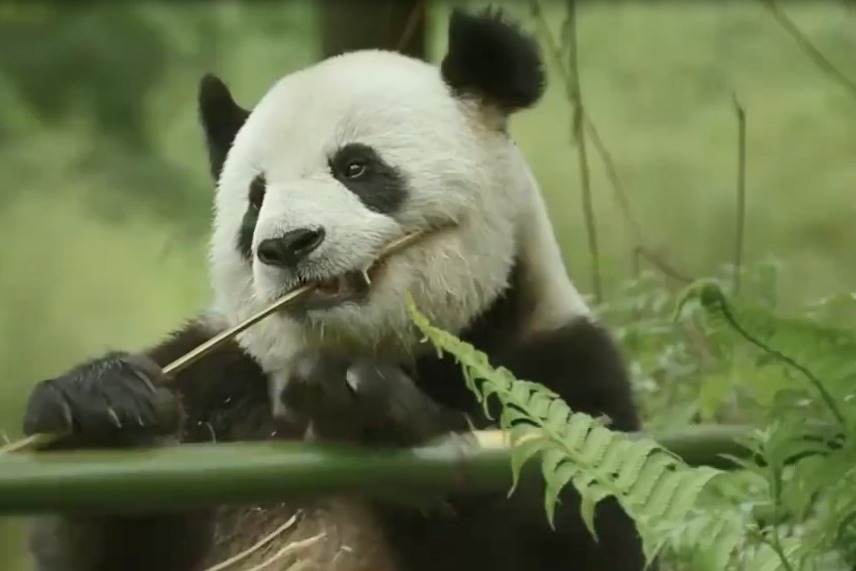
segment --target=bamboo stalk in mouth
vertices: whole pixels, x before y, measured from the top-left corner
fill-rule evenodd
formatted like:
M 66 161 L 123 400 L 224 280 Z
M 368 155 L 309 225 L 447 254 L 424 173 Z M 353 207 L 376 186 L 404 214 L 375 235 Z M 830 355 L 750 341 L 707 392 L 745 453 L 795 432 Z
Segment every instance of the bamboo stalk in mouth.
M 316 284 L 312 282 L 297 287 L 282 296 L 265 308 L 231 328 L 227 329 L 165 366 L 162 370 L 164 376 L 169 378 L 198 361 L 245 330 L 272 314 L 298 301 L 315 288 Z M 0 447 L 0 454 L 23 451 L 53 442 L 66 435 L 58 433 L 37 433 Z M 403 250 L 428 234 L 428 230 L 421 230 L 406 235 L 388 244 L 374 261 L 362 271 L 363 278 L 368 282 L 368 270 L 375 264 L 381 262 L 393 254 Z

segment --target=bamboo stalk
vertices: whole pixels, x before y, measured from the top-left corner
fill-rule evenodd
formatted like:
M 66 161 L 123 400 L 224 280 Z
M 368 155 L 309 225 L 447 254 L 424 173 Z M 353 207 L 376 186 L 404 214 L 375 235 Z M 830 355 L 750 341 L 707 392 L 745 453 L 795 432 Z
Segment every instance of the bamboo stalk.
M 126 451 L 56 451 L 0 456 L 0 516 L 62 511 L 127 509 L 131 506 L 144 506 L 146 510 L 182 509 L 220 504 L 243 504 L 344 493 L 385 496 L 392 492 L 400 499 L 465 490 L 506 491 L 511 482 L 509 444 L 502 431 L 475 432 L 465 448 L 459 441 L 446 440 L 413 449 L 387 450 L 317 443 L 279 442 L 224 444 L 192 444 L 148 450 Z M 698 426 L 675 433 L 652 436 L 691 465 L 716 464 L 722 455 L 746 457 L 747 451 L 736 442 L 752 429 L 744 426 Z M 540 470 L 539 462 L 531 462 L 528 469 Z
M 163 375 L 169 378 L 201 359 L 215 349 L 266 317 L 298 301 L 316 287 L 314 283 L 307 283 L 288 292 L 268 306 L 235 326 L 222 332 L 165 366 L 162 371 Z M 374 261 L 362 271 L 363 278 L 369 283 L 368 273 L 372 266 L 382 261 L 391 255 L 402 250 L 429 234 L 428 229 L 408 234 L 388 244 Z M 0 447 L 0 456 L 13 452 L 18 452 L 38 447 L 53 442 L 67 435 L 63 434 L 34 434 Z

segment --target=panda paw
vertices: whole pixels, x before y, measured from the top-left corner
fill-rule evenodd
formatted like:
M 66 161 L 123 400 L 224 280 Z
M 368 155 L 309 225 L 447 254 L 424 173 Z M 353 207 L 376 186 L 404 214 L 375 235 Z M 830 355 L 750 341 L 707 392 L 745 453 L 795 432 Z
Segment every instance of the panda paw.
M 444 408 L 419 389 L 407 373 L 399 366 L 368 359 L 351 360 L 346 356 L 329 351 L 310 351 L 296 357 L 293 375 L 282 391 L 281 398 L 291 417 L 309 423 L 312 436 L 318 440 L 339 441 L 392 446 L 412 446 L 454 430 L 466 427 L 463 415 Z
M 23 430 L 26 435 L 37 433 L 57 433 L 67 435 L 48 448 L 74 448 L 140 446 L 152 444 L 162 437 L 178 432 L 182 414 L 178 399 L 163 386 L 160 368 L 146 356 L 115 352 L 77 366 L 59 377 L 38 383 L 31 392 L 24 415 Z

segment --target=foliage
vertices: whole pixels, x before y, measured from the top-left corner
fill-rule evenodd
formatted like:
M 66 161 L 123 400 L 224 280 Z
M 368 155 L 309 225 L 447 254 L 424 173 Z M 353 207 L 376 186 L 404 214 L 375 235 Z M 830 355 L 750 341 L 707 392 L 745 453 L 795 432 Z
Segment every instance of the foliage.
M 502 404 L 499 426 L 509 431 L 512 447 L 513 492 L 522 466 L 535 455 L 539 453 L 546 484 L 545 508 L 551 524 L 556 501 L 562 489 L 571 482 L 581 494 L 582 516 L 589 530 L 596 535 L 593 521 L 596 504 L 608 497 L 614 497 L 639 525 L 649 558 L 655 554 L 667 536 L 683 526 L 699 495 L 711 480 L 722 473 L 709 467 L 691 468 L 656 442 L 647 438 L 633 439 L 626 434 L 608 430 L 601 419 L 573 411 L 554 393 L 534 382 L 515 379 L 508 369 L 491 367 L 485 354 L 447 332 L 431 326 L 409 298 L 408 303 L 414 322 L 436 347 L 453 355 L 462 366 L 467 384 L 483 405 L 486 413 L 490 416 L 489 401 L 493 396 Z
M 206 71 L 219 72 L 250 105 L 276 76 L 315 59 L 317 40 L 313 3 L 222 3 L 215 5 L 149 3 L 85 4 L 56 18 L 59 3 L 7 3 L 0 6 L 3 51 L 0 55 L 0 158 L 6 183 L 0 196 L 5 240 L 11 245 L 0 268 L 4 345 L 0 358 L 3 379 L 2 428 L 14 439 L 29 385 L 104 347 L 142 346 L 205 303 L 204 239 L 187 241 L 204 234 L 210 211 L 210 189 L 194 108 L 194 80 Z M 742 293 L 778 311 L 856 280 L 856 267 L 849 263 L 852 242 L 853 123 L 856 112 L 851 96 L 823 77 L 791 38 L 755 3 L 735 3 L 724 10 L 717 3 L 580 3 L 579 56 L 585 103 L 614 159 L 646 238 L 688 272 L 708 276 L 733 250 L 728 235 L 733 224 L 734 123 L 730 103 L 735 90 L 749 112 L 747 261 L 766 251 L 779 255 L 790 278 L 777 283 L 778 265 L 763 268 L 753 291 L 744 279 Z M 626 221 L 611 204 L 605 171 L 593 160 L 592 184 L 608 294 L 601 312 L 615 326 L 624 345 L 649 427 L 674 429 L 695 421 L 760 422 L 783 380 L 783 367 L 758 366 L 753 345 L 709 338 L 692 299 L 674 323 L 669 317 L 678 292 L 653 273 L 638 273 L 618 291 L 610 291 L 627 274 Z M 511 129 L 543 186 L 566 261 L 575 279 L 588 284 L 583 224 L 578 206 L 576 161 L 563 159 L 568 151 L 567 108 L 553 64 L 545 103 L 513 122 Z M 788 3 L 787 13 L 832 61 L 847 64 L 853 51 L 853 9 L 834 2 Z M 852 322 L 854 305 L 847 294 L 819 300 L 801 314 L 813 320 Z M 29 569 L 16 558 L 25 542 L 6 526 L 0 527 L 0 568 Z M 763 479 L 735 482 L 749 508 L 764 502 Z M 543 2 L 548 20 L 560 26 L 564 3 Z M 454 2 L 431 2 L 431 22 L 440 22 Z M 440 55 L 446 30 L 430 25 L 433 55 Z M 50 99 L 64 98 L 75 102 L 52 107 Z M 81 89 L 100 84 L 99 94 Z
M 856 422 L 853 391 L 856 384 L 856 335 L 852 330 L 822 323 L 815 316 L 824 303 L 814 304 L 806 317 L 786 317 L 773 312 L 769 303 L 730 299 L 715 280 L 699 282 L 677 296 L 676 321 L 693 324 L 718 362 L 726 362 L 738 355 L 766 385 L 761 391 L 748 390 L 742 399 L 756 402 L 758 429 L 744 442 L 755 454 L 753 461 L 741 461 L 744 470 L 729 475 L 707 467 L 690 468 L 651 440 L 636 440 L 606 428 L 600 420 L 571 410 L 557 396 L 536 383 L 515 379 L 508 370 L 491 368 L 485 355 L 448 333 L 432 327 L 409 300 L 413 320 L 434 346 L 455 356 L 465 371 L 468 385 L 483 404 L 494 395 L 502 405 L 499 425 L 510 430 L 514 448 L 512 466 L 515 480 L 523 463 L 539 454 L 547 487 L 545 505 L 549 519 L 560 490 L 570 482 L 582 494 L 582 516 L 591 530 L 593 507 L 606 497 L 614 496 L 636 521 L 650 557 L 658 553 L 693 570 L 783 570 L 846 569 L 856 564 L 856 492 L 856 448 L 850 436 Z M 846 306 L 847 296 L 834 296 L 827 301 Z M 669 304 L 655 304 L 661 311 Z
M 772 546 L 782 543 L 785 535 L 799 540 L 791 558 L 791 569 L 815 568 L 821 560 L 826 570 L 833 564 L 822 558 L 836 554 L 849 568 L 856 564 L 856 551 L 853 546 L 856 518 L 856 496 L 853 492 L 856 475 L 856 447 L 852 435 L 856 420 L 856 361 L 856 333 L 851 329 L 824 323 L 812 317 L 782 316 L 747 300 L 729 299 L 714 282 L 701 282 L 688 290 L 681 300 L 692 299 L 699 301 L 712 336 L 722 347 L 751 345 L 755 371 L 767 379 L 768 387 L 759 397 L 764 399 L 760 428 L 748 443 L 756 453 L 757 461 L 745 465 L 762 493 L 755 504 L 767 515 L 759 524 L 760 535 Z M 832 297 L 828 301 L 844 304 L 842 297 Z M 851 312 L 856 306 L 854 297 L 849 295 Z

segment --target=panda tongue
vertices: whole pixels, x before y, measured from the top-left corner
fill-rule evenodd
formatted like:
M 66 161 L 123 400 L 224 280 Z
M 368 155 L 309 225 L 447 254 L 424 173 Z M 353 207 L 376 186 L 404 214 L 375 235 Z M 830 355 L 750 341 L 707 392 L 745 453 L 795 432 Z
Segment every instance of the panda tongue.
M 344 279 L 340 278 L 334 278 L 319 282 L 316 287 L 316 292 L 326 296 L 336 296 L 343 295 L 346 289 Z
M 369 284 L 364 276 L 362 272 L 350 272 L 345 275 L 319 282 L 316 288 L 316 292 L 329 297 L 344 297 L 350 295 L 363 294 L 368 290 Z

